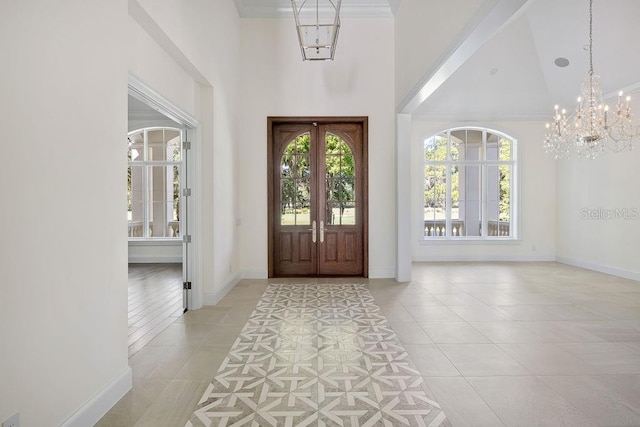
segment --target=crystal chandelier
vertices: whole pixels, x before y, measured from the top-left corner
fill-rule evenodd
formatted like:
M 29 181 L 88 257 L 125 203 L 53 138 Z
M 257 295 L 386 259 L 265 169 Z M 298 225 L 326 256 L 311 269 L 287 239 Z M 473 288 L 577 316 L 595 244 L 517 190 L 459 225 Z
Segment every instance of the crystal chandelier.
M 342 0 L 291 0 L 294 14 L 300 47 L 302 54 L 303 60 L 333 60 L 340 26 L 340 21 L 339 14 Z
M 577 106 L 575 111 L 568 115 L 566 109 L 561 109 L 556 104 L 553 121 L 546 124 L 546 133 L 543 145 L 545 151 L 557 158 L 564 158 L 572 155 L 582 158 L 594 159 L 607 152 L 618 152 L 631 150 L 636 137 L 640 136 L 640 130 L 634 127 L 629 103 L 630 96 L 623 97 L 622 90 L 618 95 L 617 102 L 612 112 L 603 98 L 600 77 L 593 74 L 593 50 L 592 27 L 593 15 L 592 10 L 593 0 L 589 1 L 589 73 L 581 87 L 581 94 L 577 99 Z

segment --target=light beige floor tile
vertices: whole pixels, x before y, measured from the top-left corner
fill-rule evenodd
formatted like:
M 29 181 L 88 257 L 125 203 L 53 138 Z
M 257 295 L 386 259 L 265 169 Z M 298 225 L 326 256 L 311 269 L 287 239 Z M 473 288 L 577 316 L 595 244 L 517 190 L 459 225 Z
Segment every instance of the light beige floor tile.
M 584 308 L 600 316 L 601 318 L 615 320 L 640 320 L 640 311 L 637 307 L 633 307 L 609 304 L 603 304 L 602 303 L 595 305 L 584 305 Z
M 629 406 L 635 413 L 640 414 L 640 375 L 604 375 L 602 376 L 598 376 L 599 381 L 611 389 L 615 391 L 616 394 L 620 395 L 625 402 L 628 402 Z
M 467 306 L 450 306 L 449 308 L 464 320 L 469 322 L 476 321 L 497 321 L 510 320 L 503 314 L 502 314 L 493 308 L 485 305 L 471 305 Z
M 201 346 L 195 349 L 180 369 L 175 375 L 175 379 L 185 379 L 200 380 L 213 378 L 223 360 L 224 360 L 229 350 L 226 346 Z
M 223 318 L 230 309 L 229 307 L 209 306 L 205 306 L 197 310 L 191 310 L 187 312 L 176 321 L 176 324 L 180 322 L 189 324 L 196 323 L 216 324 Z
M 402 305 L 406 307 L 411 306 L 443 306 L 442 302 L 437 299 L 426 291 L 422 293 L 418 293 L 404 294 L 399 296 L 398 300 Z
M 601 342 L 605 340 L 588 331 L 581 322 L 559 321 L 537 321 L 535 322 L 516 322 L 521 326 L 531 331 L 538 336 L 545 342 Z
M 410 313 L 412 320 L 420 322 L 423 321 L 463 321 L 460 317 L 449 308 L 444 306 L 429 306 L 425 307 L 419 306 L 410 306 L 405 308 L 409 314 Z
M 419 282 L 421 287 L 428 291 L 432 295 L 462 294 L 465 293 L 457 287 L 443 280 L 442 282 Z
M 588 364 L 598 369 L 598 371 L 604 374 L 640 374 L 640 354 L 621 343 L 608 343 L 574 343 L 556 344 L 561 348 L 582 360 Z
M 439 377 L 460 376 L 459 372 L 439 348 L 436 344 L 410 345 L 404 345 L 408 353 L 416 368 L 419 370 L 423 377 Z M 427 379 L 427 386 L 431 382 Z
M 235 341 L 242 329 L 242 326 L 238 325 L 227 325 L 219 324 L 211 329 L 207 335 L 203 338 L 201 344 L 204 345 L 214 345 L 227 346 L 230 348 Z
M 390 321 L 403 322 L 411 322 L 415 320 L 406 308 L 400 304 L 396 304 L 392 305 L 384 305 L 380 306 L 382 314 L 384 315 L 386 319 Z
M 640 426 L 640 413 L 633 410 L 640 408 L 640 399 L 632 400 L 617 390 L 618 380 L 623 380 L 623 378 L 614 379 L 612 386 L 602 381 L 603 376 L 543 376 L 538 378 L 559 395 L 590 418 L 595 424 L 603 426 Z M 604 379 L 610 381 L 611 377 Z
M 562 375 L 598 374 L 601 371 L 561 348 L 558 344 L 548 343 L 520 343 L 518 344 L 499 344 L 498 346 L 525 367 L 532 373 L 538 375 Z
M 420 326 L 425 330 L 434 343 L 488 343 L 489 339 L 479 332 L 469 324 L 465 322 L 419 322 Z
M 447 357 L 463 376 L 491 376 L 514 375 L 526 375 L 530 373 L 520 364 L 496 345 L 494 344 L 438 344 L 439 347 Z
M 487 305 L 472 295 L 468 294 L 440 294 L 435 296 L 436 299 L 446 306 L 454 306 L 477 305 Z
M 479 377 L 467 379 L 475 390 L 506 426 L 548 426 L 552 427 L 563 426 L 574 426 L 587 427 L 596 425 L 593 420 L 557 394 L 545 384 L 537 378 L 525 376 L 526 377 Z
M 219 325 L 224 327 L 229 326 L 242 326 L 244 325 L 255 308 L 256 303 L 245 306 L 233 306 L 233 310 L 231 310 L 220 320 Z
M 471 386 L 462 378 L 429 378 L 428 385 L 434 396 L 446 413 L 448 418 L 453 426 L 478 426 L 496 427 L 504 425 L 501 421 Z
M 174 323 L 165 328 L 162 332 L 153 339 L 148 345 L 153 346 L 166 346 L 189 345 L 189 340 L 187 330 L 189 325 L 182 323 Z
M 416 344 L 432 344 L 433 342 L 422 328 L 416 322 L 401 322 L 389 321 L 389 324 L 396 334 L 398 338 L 403 345 Z
M 606 341 L 613 342 L 636 342 L 640 341 L 640 330 L 634 325 L 634 321 L 622 320 L 613 320 L 609 321 L 593 321 L 576 323 L 581 329 L 588 333 L 596 336 Z
M 627 347 L 637 352 L 640 358 L 640 342 L 624 342 L 626 343 L 621 343 L 623 344 Z
M 129 365 L 132 369 L 134 378 L 145 378 L 168 379 L 173 378 L 175 374 L 188 359 L 194 351 L 194 347 L 180 346 L 153 346 L 147 345 L 129 359 Z
M 542 342 L 542 338 L 517 323 L 513 321 L 498 321 L 496 322 L 470 322 L 469 324 L 494 343 L 525 343 Z
M 183 380 L 175 379 L 170 381 L 164 389 L 156 398 L 153 403 L 144 413 L 135 425 L 137 427 L 163 427 L 184 426 L 191 415 L 197 403 L 209 384 L 209 381 L 195 380 Z
M 116 404 L 105 416 L 101 418 L 95 426 L 98 427 L 129 427 L 134 425 L 142 416 L 154 402 L 158 395 L 160 395 L 169 383 L 169 380 L 159 379 L 137 378 L 133 378 L 133 388 L 121 399 Z

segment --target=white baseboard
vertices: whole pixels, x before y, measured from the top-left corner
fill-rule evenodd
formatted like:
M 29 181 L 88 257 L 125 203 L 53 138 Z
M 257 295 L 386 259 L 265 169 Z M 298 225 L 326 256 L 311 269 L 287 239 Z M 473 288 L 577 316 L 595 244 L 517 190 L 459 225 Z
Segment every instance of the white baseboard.
M 212 293 L 203 293 L 203 305 L 208 306 L 216 305 L 241 279 L 242 275 L 239 273 L 227 279 L 226 283 L 222 289 L 216 292 Z
M 133 256 L 129 256 L 128 261 L 130 263 L 182 263 L 182 256 L 176 257 L 170 256 L 164 257 L 154 256 L 148 257 L 150 256 L 138 256 L 140 257 Z
M 557 262 L 591 270 L 628 279 L 640 281 L 640 272 L 627 270 L 609 266 L 576 259 L 563 257 L 556 257 Z
M 525 255 L 501 256 L 480 254 L 460 255 L 453 256 L 449 254 L 447 255 L 426 255 L 414 256 L 412 259 L 413 262 L 492 262 L 552 262 L 556 261 L 556 257 L 553 255 L 544 254 L 534 255 Z
M 62 425 L 62 427 L 79 427 L 94 426 L 132 387 L 132 369 L 128 366 L 124 371 L 103 388 L 99 393 L 90 400 L 77 411 L 66 421 Z

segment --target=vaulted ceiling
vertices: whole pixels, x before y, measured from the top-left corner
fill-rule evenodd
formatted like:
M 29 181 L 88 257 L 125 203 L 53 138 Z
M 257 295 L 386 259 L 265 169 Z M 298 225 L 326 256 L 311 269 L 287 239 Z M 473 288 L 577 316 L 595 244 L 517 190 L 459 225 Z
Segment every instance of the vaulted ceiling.
M 548 120 L 555 103 L 572 109 L 589 66 L 588 0 L 519 0 L 524 6 L 501 17 L 500 30 L 486 40 L 476 43 L 477 47 L 470 53 L 466 50 L 463 64 L 450 67 L 446 60 L 460 53 L 454 48 L 437 64 L 425 71 L 424 81 L 433 83 L 433 72 L 440 67 L 445 68 L 447 72 L 425 99 L 421 99 L 410 111 L 414 117 L 459 121 L 534 119 Z M 601 75 L 604 95 L 614 99 L 619 89 L 640 97 L 640 56 L 637 52 L 640 41 L 640 0 L 594 0 L 593 37 L 595 74 Z M 247 18 L 292 18 L 291 0 L 235 0 L 240 16 Z M 342 18 L 392 17 L 402 0 L 342 0 Z M 440 41 L 447 47 L 457 42 L 457 49 L 478 37 L 476 25 L 484 18 L 475 16 L 466 29 L 465 38 Z M 484 0 L 489 7 L 481 8 L 485 13 L 516 0 Z M 433 1 L 433 13 L 424 17 L 425 29 L 433 19 L 447 19 L 438 15 L 438 1 Z M 558 58 L 565 58 L 568 65 L 561 67 L 555 63 Z M 138 110 L 145 107 L 135 104 Z M 341 25 L 348 25 L 348 18 Z
M 589 0 L 527 0 L 515 13 L 505 15 L 499 32 L 481 44 L 461 65 L 449 68 L 445 78 L 430 95 L 410 112 L 416 117 L 453 120 L 520 119 L 547 119 L 555 103 L 572 108 L 587 73 L 589 65 L 588 45 L 589 41 Z M 640 0 L 594 0 L 593 36 L 594 56 L 594 72 L 602 77 L 603 91 L 606 96 L 616 96 L 618 89 L 630 93 L 640 91 L 640 55 L 636 54 L 640 38 Z M 341 17 L 361 17 L 392 16 L 402 0 L 343 0 Z M 291 16 L 291 0 L 234 0 L 241 17 L 276 17 Z M 433 1 L 434 12 L 424 18 L 425 29 L 433 19 L 447 19 L 438 15 L 438 1 Z M 488 11 L 512 0 L 486 0 Z M 425 81 L 429 81 L 430 74 L 442 64 L 434 64 L 429 70 L 425 70 Z M 565 58 L 568 65 L 561 67 L 555 64 L 557 58 Z M 469 37 L 477 37 L 473 28 L 467 28 Z M 475 16 L 469 26 L 481 21 L 482 17 Z M 456 40 L 441 40 L 447 47 Z M 454 47 L 449 56 L 457 54 Z M 349 25 L 346 19 L 341 25 Z M 459 47 L 464 41 L 458 40 Z

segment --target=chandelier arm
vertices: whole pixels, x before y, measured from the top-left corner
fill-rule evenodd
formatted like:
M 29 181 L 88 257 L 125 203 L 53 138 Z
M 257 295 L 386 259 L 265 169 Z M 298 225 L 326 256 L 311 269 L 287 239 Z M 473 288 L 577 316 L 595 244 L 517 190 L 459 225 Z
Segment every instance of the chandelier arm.
M 593 0 L 589 0 L 589 72 L 582 86 L 576 109 L 573 113 L 568 113 L 556 104 L 552 121 L 546 124 L 547 131 L 543 143 L 544 150 L 548 153 L 554 154 L 556 158 L 575 156 L 590 159 L 594 159 L 606 152 L 614 152 L 628 151 L 632 149 L 636 139 L 640 136 L 640 126 L 636 125 L 631 113 L 630 104 L 630 95 L 624 98 L 627 104 L 623 104 L 623 93 L 619 91 L 618 100 L 613 114 L 609 115 L 609 107 L 602 94 L 602 85 L 600 77 L 594 74 L 593 67 Z

